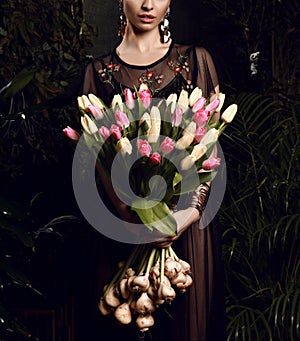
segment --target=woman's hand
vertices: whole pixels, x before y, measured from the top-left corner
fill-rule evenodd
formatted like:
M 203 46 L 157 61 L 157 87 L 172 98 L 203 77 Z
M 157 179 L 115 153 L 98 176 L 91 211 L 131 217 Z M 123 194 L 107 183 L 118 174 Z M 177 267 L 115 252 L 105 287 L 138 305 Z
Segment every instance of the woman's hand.
M 177 234 L 174 236 L 163 237 L 158 239 L 157 241 L 153 242 L 153 245 L 163 248 L 167 248 L 172 245 L 173 242 L 179 238 L 182 234 L 190 225 L 194 223 L 200 218 L 199 216 L 199 212 L 196 208 L 192 207 L 189 207 L 189 208 L 175 212 L 173 214 L 177 224 Z

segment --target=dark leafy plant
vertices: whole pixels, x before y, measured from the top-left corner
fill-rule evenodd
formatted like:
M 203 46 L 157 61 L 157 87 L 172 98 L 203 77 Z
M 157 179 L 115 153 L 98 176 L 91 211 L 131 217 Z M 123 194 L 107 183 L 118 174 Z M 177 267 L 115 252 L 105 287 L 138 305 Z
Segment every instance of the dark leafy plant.
M 3 87 L 22 71 L 22 77 L 7 91 L 6 96 L 11 98 L 28 83 L 27 92 L 31 98 L 26 97 L 27 102 L 35 104 L 55 94 L 62 92 L 64 88 L 68 86 L 80 69 L 79 67 L 86 58 L 86 46 L 90 45 L 94 30 L 84 20 L 83 0 L 50 1 L 42 0 L 37 1 L 11 0 L 1 2 L 1 10 L 3 14 L 0 20 L 0 79 Z
M 82 70 L 88 57 L 86 47 L 90 45 L 94 32 L 93 28 L 84 20 L 83 0 L 43 1 L 10 0 L 1 2 L 0 7 L 2 15 L 0 19 L 0 130 L 1 137 L 0 146 L 0 172 L 3 183 L 4 190 L 18 181 L 25 183 L 22 176 L 38 179 L 40 174 L 47 169 L 53 171 L 53 165 L 66 159 L 64 151 L 67 146 L 61 130 L 71 121 L 75 119 L 73 115 L 75 111 L 72 105 L 68 105 L 78 86 Z M 34 188 L 32 194 L 39 190 Z
M 49 217 L 43 217 L 44 224 L 40 225 L 42 222 L 36 211 L 42 209 L 41 202 L 42 193 L 38 193 L 27 205 L 19 201 L 13 200 L 6 195 L 0 194 L 0 322 L 0 334 L 1 340 L 14 340 L 17 336 L 22 337 L 27 340 L 35 340 L 35 335 L 31 335 L 30 330 L 21 320 L 16 317 L 13 309 L 27 302 L 23 295 L 30 297 L 30 302 L 34 307 L 34 302 L 49 304 L 54 304 L 51 298 L 40 291 L 46 288 L 37 287 L 34 271 L 35 258 L 41 255 L 36 253 L 36 247 L 40 248 L 40 239 L 46 240 L 50 240 L 49 235 L 55 236 L 56 241 L 52 241 L 52 247 L 58 245 L 58 241 L 63 242 L 66 236 L 68 226 L 79 222 L 78 218 L 72 215 L 67 215 L 55 217 L 48 221 Z M 55 251 L 48 251 L 48 256 Z M 23 302 L 19 302 L 19 298 L 22 298 Z M 47 288 L 49 293 L 52 288 Z M 45 258 L 43 264 L 47 264 Z
M 29 218 L 28 211 L 25 206 L 20 203 L 15 202 L 1 195 L 0 200 L 0 283 L 1 287 L 0 298 L 0 333 L 1 337 L 10 337 L 14 334 L 22 335 L 29 338 L 29 333 L 26 328 L 14 315 L 10 310 L 10 303 L 7 299 L 7 290 L 13 287 L 21 287 L 29 291 L 33 291 L 40 294 L 33 286 L 29 278 L 25 273 L 24 268 L 28 267 L 31 255 L 34 251 L 34 239 L 32 233 L 32 223 Z M 17 254 L 14 250 L 18 250 Z
M 28 339 L 29 332 L 10 310 L 14 303 L 11 299 L 13 295 L 7 295 L 7 291 L 14 292 L 21 289 L 31 293 L 37 293 L 32 283 L 30 262 L 35 256 L 37 228 L 39 236 L 70 219 L 66 216 L 47 220 L 42 209 L 38 212 L 41 216 L 38 221 L 28 214 L 30 200 L 38 192 L 46 192 L 51 195 L 68 192 L 68 182 L 65 174 L 72 154 L 66 152 L 68 148 L 61 130 L 74 118 L 72 105 L 67 105 L 70 92 L 76 91 L 77 82 L 87 59 L 86 47 L 90 45 L 94 32 L 93 28 L 84 20 L 83 0 L 40 1 L 10 0 L 1 2 L 0 33 L 0 169 L 1 185 L 0 220 L 0 339 L 15 339 L 16 335 L 22 335 Z M 63 212 L 71 208 L 65 204 Z M 49 215 L 49 206 L 45 210 Z
M 298 79 L 300 71 L 300 62 L 299 49 L 300 45 L 299 22 L 300 5 L 298 0 L 264 0 L 260 1 L 248 0 L 237 1 L 233 0 L 203 0 L 203 4 L 213 8 L 218 18 L 219 25 L 217 29 L 222 36 L 226 31 L 218 51 L 222 54 L 227 53 L 226 68 L 227 72 L 223 79 L 223 87 L 228 91 L 260 91 L 271 94 L 278 94 L 284 97 L 299 95 L 300 91 Z M 257 68 L 258 73 L 251 76 L 250 65 L 250 54 L 260 51 Z
M 235 99 L 239 106 L 239 113 L 224 138 L 227 148 L 227 161 L 229 166 L 227 189 L 227 193 L 221 209 L 220 218 L 225 230 L 223 238 L 224 242 L 223 250 L 226 269 L 227 303 L 227 330 L 228 340 L 297 340 L 300 335 L 300 303 L 299 250 L 300 229 L 299 176 L 300 166 L 299 161 L 300 151 L 299 114 L 292 103 L 279 101 L 263 95 L 242 93 Z

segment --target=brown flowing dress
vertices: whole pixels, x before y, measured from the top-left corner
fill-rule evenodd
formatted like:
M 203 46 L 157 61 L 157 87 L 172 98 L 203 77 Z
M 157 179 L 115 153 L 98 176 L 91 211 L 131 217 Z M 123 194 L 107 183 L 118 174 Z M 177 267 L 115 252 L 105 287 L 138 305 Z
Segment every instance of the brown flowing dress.
M 97 309 L 98 300 L 101 296 L 103 286 L 110 281 L 115 271 L 118 262 L 126 259 L 132 248 L 132 245 L 116 242 L 95 231 L 91 240 L 92 261 L 91 292 L 91 321 L 90 326 L 93 336 L 92 340 L 124 340 L 183 341 L 202 341 L 207 340 L 220 341 L 224 340 L 224 315 L 223 282 L 222 268 L 220 258 L 220 232 L 215 222 L 199 230 L 199 223 L 195 223 L 172 245 L 179 257 L 188 261 L 191 265 L 194 284 L 183 294 L 179 294 L 170 306 L 158 309 L 155 320 L 155 324 L 148 335 L 139 335 L 135 326 L 119 326 L 111 316 L 107 317 L 102 316 Z M 126 88 L 134 89 L 139 87 L 140 82 L 145 82 L 153 93 L 153 97 L 164 98 L 174 92 L 178 94 L 183 88 L 191 92 L 194 86 L 201 88 L 205 97 L 209 97 L 218 83 L 217 74 L 211 56 L 204 48 L 172 43 L 166 55 L 150 65 L 144 66 L 129 65 L 120 59 L 115 50 L 111 53 L 97 58 L 86 67 L 83 89 L 84 94 L 93 93 L 101 98 L 109 105 L 114 95 L 122 92 Z

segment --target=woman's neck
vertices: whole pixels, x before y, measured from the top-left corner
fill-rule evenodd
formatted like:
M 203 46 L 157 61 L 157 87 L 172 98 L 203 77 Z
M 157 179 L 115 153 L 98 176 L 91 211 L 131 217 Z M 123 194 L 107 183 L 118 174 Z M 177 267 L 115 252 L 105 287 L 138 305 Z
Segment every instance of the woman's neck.
M 167 52 L 169 48 L 171 41 L 165 44 L 160 41 L 160 37 L 159 32 L 154 30 L 146 32 L 135 32 L 129 27 L 127 27 L 126 32 L 124 36 L 122 41 L 116 50 L 117 53 L 122 60 L 129 64 L 142 65 L 147 65 L 151 64 L 164 56 Z

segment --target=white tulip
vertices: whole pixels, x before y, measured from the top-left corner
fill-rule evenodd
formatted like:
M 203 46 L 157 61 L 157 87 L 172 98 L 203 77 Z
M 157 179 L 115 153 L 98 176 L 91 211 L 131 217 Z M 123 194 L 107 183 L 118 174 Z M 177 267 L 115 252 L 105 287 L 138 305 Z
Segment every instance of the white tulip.
M 122 98 L 120 94 L 115 94 L 117 95 L 114 95 L 111 105 L 111 106 L 113 110 L 116 106 L 117 105 L 118 105 L 120 110 L 123 110 L 123 105 Z
M 225 110 L 221 116 L 222 121 L 228 124 L 229 123 L 231 123 L 236 114 L 237 110 L 237 106 L 236 104 L 232 104 Z
M 88 134 L 92 135 L 97 133 L 98 132 L 98 128 L 91 118 L 86 114 L 85 115 L 81 117 L 81 124 L 83 128 Z
M 149 130 L 148 131 L 148 141 L 149 143 L 153 143 L 157 142 L 158 139 L 160 134 L 161 122 L 161 118 L 159 109 L 155 106 L 154 105 L 151 109 L 150 114 L 151 122 L 151 126 Z
M 202 97 L 202 90 L 200 88 L 196 87 L 192 92 L 189 98 L 189 105 L 191 108 L 195 104 L 198 99 Z
M 205 134 L 201 140 L 201 144 L 206 145 L 217 141 L 219 134 L 218 130 L 214 128 L 213 128 L 209 130 L 208 130 L 206 134 Z
M 88 94 L 88 97 L 90 101 L 92 104 L 93 105 L 101 110 L 105 109 L 104 108 L 104 105 L 103 104 L 98 97 L 93 94 Z
M 122 156 L 125 156 L 127 154 L 131 155 L 132 151 L 132 146 L 128 138 L 126 137 L 119 139 L 116 145 L 117 150 L 121 152 Z
M 177 107 L 183 110 L 184 113 L 187 109 L 189 104 L 188 93 L 186 90 L 182 89 L 180 93 L 179 98 L 177 103 Z

